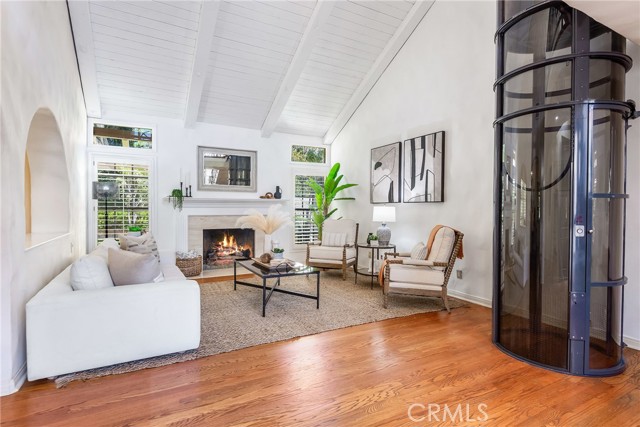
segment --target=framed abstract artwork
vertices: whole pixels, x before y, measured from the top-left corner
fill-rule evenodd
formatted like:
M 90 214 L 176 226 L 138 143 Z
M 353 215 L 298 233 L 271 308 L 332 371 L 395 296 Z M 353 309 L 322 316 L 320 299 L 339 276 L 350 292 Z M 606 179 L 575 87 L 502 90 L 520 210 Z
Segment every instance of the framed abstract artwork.
M 371 149 L 371 180 L 370 195 L 371 203 L 401 203 L 401 158 L 402 146 L 401 142 L 396 142 L 391 144 Z
M 408 203 L 431 202 L 444 202 L 444 165 L 445 131 L 438 132 L 405 140 L 403 150 L 403 202 Z

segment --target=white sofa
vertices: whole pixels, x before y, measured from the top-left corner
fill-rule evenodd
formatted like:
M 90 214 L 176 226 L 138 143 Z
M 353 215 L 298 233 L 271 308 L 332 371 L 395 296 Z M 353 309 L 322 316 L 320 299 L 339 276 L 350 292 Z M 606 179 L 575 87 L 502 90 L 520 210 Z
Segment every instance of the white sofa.
M 103 289 L 73 291 L 70 282 L 71 265 L 58 275 L 26 304 L 26 324 L 28 379 L 34 380 L 197 348 L 200 341 L 200 290 L 197 282 L 187 279 L 174 264 L 174 258 L 161 253 L 161 267 L 165 278 L 163 282 L 110 287 Z

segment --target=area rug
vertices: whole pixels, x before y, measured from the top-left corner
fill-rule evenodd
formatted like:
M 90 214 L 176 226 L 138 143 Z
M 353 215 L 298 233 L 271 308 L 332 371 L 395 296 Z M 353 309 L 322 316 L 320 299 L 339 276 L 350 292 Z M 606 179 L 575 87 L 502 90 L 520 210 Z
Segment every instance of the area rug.
M 128 372 L 190 360 L 249 347 L 387 319 L 406 316 L 414 314 L 444 310 L 441 298 L 430 298 L 395 296 L 390 299 L 389 309 L 383 309 L 381 288 L 376 285 L 371 289 L 369 280 L 360 280 L 354 285 L 352 277 L 343 282 L 340 272 L 321 272 L 320 309 L 316 310 L 316 301 L 281 293 L 274 293 L 266 308 L 266 318 L 261 317 L 262 290 L 243 286 L 234 291 L 232 281 L 206 283 L 201 285 L 201 342 L 198 349 L 135 361 L 60 376 L 55 379 L 56 386 L 61 387 L 72 381 Z M 282 278 L 282 288 L 315 295 L 315 275 Z M 450 308 L 461 307 L 463 303 L 450 298 Z M 260 285 L 259 278 L 246 280 Z

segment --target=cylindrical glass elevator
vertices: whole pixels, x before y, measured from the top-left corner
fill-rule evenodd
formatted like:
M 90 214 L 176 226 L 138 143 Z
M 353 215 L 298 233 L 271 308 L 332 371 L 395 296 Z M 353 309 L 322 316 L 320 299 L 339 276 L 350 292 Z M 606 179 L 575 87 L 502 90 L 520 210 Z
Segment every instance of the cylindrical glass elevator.
M 579 375 L 611 375 L 624 370 L 622 318 L 624 275 L 624 237 L 626 196 L 626 125 L 635 108 L 633 103 L 624 100 L 625 75 L 633 63 L 625 53 L 626 39 L 561 1 L 498 1 L 497 59 L 495 145 L 494 291 L 493 340 L 504 351 L 523 360 L 552 369 Z

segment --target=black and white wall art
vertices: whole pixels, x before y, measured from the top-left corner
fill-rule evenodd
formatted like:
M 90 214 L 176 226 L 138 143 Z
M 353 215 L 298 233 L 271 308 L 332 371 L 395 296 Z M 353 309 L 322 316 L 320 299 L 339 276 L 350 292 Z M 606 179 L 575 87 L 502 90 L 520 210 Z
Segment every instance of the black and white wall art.
M 397 142 L 391 144 L 371 149 L 371 203 L 398 203 L 402 200 L 400 198 L 401 184 L 401 156 L 402 146 L 401 142 Z
M 403 150 L 403 202 L 407 203 L 422 202 L 444 202 L 444 145 L 445 131 L 438 132 L 405 140 Z

